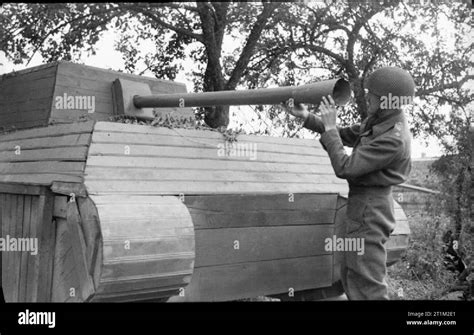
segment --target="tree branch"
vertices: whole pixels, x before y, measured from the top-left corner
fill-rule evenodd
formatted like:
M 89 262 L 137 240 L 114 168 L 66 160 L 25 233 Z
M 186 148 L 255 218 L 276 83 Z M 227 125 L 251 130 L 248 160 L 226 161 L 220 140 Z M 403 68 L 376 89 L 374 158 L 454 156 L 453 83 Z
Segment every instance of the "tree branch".
M 109 13 L 114 11 L 115 10 L 120 9 L 116 7 L 115 8 L 103 10 L 101 11 L 96 11 L 91 13 L 76 17 L 64 22 L 51 30 L 42 38 L 40 43 L 36 46 L 33 52 L 33 53 L 27 62 L 26 66 L 29 64 L 36 53 L 41 47 L 49 36 L 50 36 L 56 32 L 60 29 L 70 24 L 79 20 L 85 19 L 85 18 L 99 14 Z
M 193 12 L 198 13 L 198 9 L 195 7 L 182 4 L 178 4 L 167 2 L 162 3 L 167 7 L 178 9 L 185 9 Z
M 439 92 L 448 89 L 457 88 L 461 88 L 461 86 L 465 84 L 468 80 L 474 80 L 474 75 L 467 75 L 459 81 L 450 83 L 448 84 L 443 84 L 430 88 L 422 90 L 418 90 L 417 93 L 418 96 L 426 96 L 431 94 L 435 92 Z
M 346 50 L 348 54 L 348 58 L 346 64 L 346 70 L 350 73 L 352 77 L 357 77 L 358 73 L 354 63 L 354 49 L 355 43 L 359 37 L 359 33 L 361 28 L 376 14 L 382 10 L 377 6 L 376 9 L 370 11 L 364 16 L 360 18 L 355 20 L 354 26 L 348 35 L 348 40 Z
M 303 49 L 308 49 L 314 52 L 316 52 L 324 54 L 332 58 L 337 61 L 342 65 L 345 65 L 346 61 L 343 56 L 342 56 L 331 51 L 323 47 L 315 45 L 310 45 L 303 43 L 295 43 L 290 46 L 291 50 Z
M 154 14 L 145 9 L 140 6 L 134 5 L 122 5 L 121 4 L 122 8 L 126 8 L 131 10 L 137 13 L 139 13 L 145 16 L 153 22 L 158 24 L 168 29 L 176 32 L 176 33 L 184 35 L 195 39 L 203 43 L 203 36 L 190 31 L 186 29 L 174 26 L 162 20 Z
M 235 89 L 242 75 L 249 63 L 250 59 L 254 52 L 257 43 L 266 25 L 268 20 L 272 14 L 279 5 L 274 3 L 265 3 L 262 11 L 257 18 L 255 23 L 247 39 L 244 47 L 228 81 L 226 85 L 226 89 L 231 90 Z

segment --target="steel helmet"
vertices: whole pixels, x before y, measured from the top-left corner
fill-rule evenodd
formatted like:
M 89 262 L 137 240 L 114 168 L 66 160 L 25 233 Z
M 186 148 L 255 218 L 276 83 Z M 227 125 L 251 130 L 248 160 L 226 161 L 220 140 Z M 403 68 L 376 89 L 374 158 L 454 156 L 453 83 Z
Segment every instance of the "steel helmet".
M 411 75 L 406 71 L 398 67 L 384 67 L 378 69 L 371 73 L 365 83 L 365 87 L 370 92 L 380 97 L 384 96 L 413 97 L 415 92 L 415 83 Z

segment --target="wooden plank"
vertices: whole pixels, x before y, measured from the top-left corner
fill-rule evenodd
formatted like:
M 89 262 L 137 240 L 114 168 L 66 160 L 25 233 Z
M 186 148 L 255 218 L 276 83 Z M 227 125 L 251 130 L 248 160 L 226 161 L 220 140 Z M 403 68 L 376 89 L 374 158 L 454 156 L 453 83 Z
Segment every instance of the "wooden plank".
M 329 254 L 331 253 L 325 250 L 325 238 L 332 237 L 334 228 L 333 225 L 309 225 L 303 226 L 261 227 L 216 229 L 196 230 L 196 260 L 195 267 L 262 261 L 276 259 L 296 258 Z
M 13 210 L 13 216 L 14 220 L 12 223 L 15 227 L 15 233 L 10 237 L 20 238 L 22 237 L 24 228 L 24 195 L 12 195 L 15 199 L 15 207 Z M 13 255 L 12 267 L 10 269 L 13 273 L 14 282 L 11 286 L 12 290 L 12 301 L 16 302 L 20 302 L 20 290 L 21 268 L 21 252 L 17 251 L 11 251 Z
M 391 235 L 385 245 L 385 249 L 386 248 L 388 252 L 389 250 L 402 249 L 406 250 L 408 246 L 409 240 L 409 235 Z
M 336 298 L 344 294 L 344 289 L 341 282 L 339 281 L 328 287 L 313 289 L 308 290 L 296 291 L 291 295 L 287 292 L 283 294 L 272 295 L 267 297 L 279 299 L 281 302 L 285 302 L 289 301 L 294 302 L 301 302 L 322 301 L 339 300 Z
M 38 149 L 58 147 L 77 146 L 88 146 L 90 139 L 90 134 L 81 133 L 83 134 L 65 135 L 59 136 L 39 138 L 34 138 L 19 140 L 2 141 L 0 144 L 0 151 L 16 150 L 18 145 L 21 150 L 32 149 Z
M 112 296 L 116 296 L 120 294 L 135 295 L 139 292 L 161 291 L 163 287 L 167 291 L 172 287 L 176 289 L 176 287 L 185 289 L 184 288 L 191 280 L 191 274 L 185 275 L 181 274 L 175 275 L 167 275 L 163 276 L 156 275 L 158 276 L 151 278 L 144 278 L 128 279 L 124 281 L 116 280 L 103 280 L 101 285 L 95 297 L 99 300 L 103 297 Z
M 395 216 L 396 224 L 394 231 L 393 230 L 392 235 L 408 235 L 410 234 L 410 230 L 407 217 L 406 216 L 404 211 L 400 205 L 400 204 L 395 201 L 394 202 L 394 212 Z
M 334 222 L 336 199 L 338 194 L 283 194 L 261 195 L 241 194 L 243 195 L 234 195 L 184 196 L 184 201 L 193 219 L 195 229 L 205 229 L 251 227 L 280 226 L 319 224 L 330 224 Z
M 21 113 L 17 115 L 15 112 L 11 114 L 4 117 L 0 115 L 0 124 L 8 130 L 10 128 L 20 129 L 27 128 L 34 126 L 39 126 L 47 124 L 47 118 L 40 115 L 34 116 L 36 115 L 29 115 L 27 119 L 23 119 L 23 114 Z
M 56 241 L 54 257 L 53 276 L 53 288 L 51 302 L 62 302 L 69 301 L 70 297 L 70 287 L 67 287 L 66 283 L 70 282 L 70 278 L 71 270 L 65 266 L 74 264 L 67 259 L 72 257 L 72 254 L 70 244 L 70 235 L 66 218 L 62 219 L 56 218 Z
M 18 302 L 25 302 L 30 301 L 27 295 L 28 271 L 29 258 L 34 257 L 31 253 L 31 251 L 24 251 L 20 253 L 20 260 L 19 264 L 20 268 L 19 287 L 19 291 Z M 31 227 L 34 220 L 31 216 L 31 206 L 32 196 L 24 196 L 23 213 L 23 229 L 21 237 L 25 239 L 34 238 L 31 233 L 32 228 Z
M 396 218 L 396 225 L 394 230 L 392 233 L 392 235 L 408 235 L 410 234 L 410 230 L 409 226 L 408 221 L 397 220 Z
M 56 230 L 55 223 L 52 218 L 54 201 L 52 193 L 48 193 L 39 196 L 38 212 L 36 218 L 39 220 L 38 227 L 40 251 L 37 257 L 39 270 L 38 277 L 38 288 L 36 301 L 41 302 L 47 302 L 51 301 L 53 264 L 55 245 L 55 232 Z
M 24 139 L 35 139 L 43 137 L 47 137 L 67 135 L 82 133 L 92 133 L 95 121 L 87 121 L 85 122 L 76 122 L 72 124 L 54 125 L 32 129 L 17 131 L 11 133 L 5 134 L 0 135 L 1 142 L 6 141 Z
M 23 183 L 33 185 L 51 185 L 53 182 L 58 181 L 74 183 L 79 183 L 83 181 L 83 177 L 70 174 L 59 173 L 53 174 L 38 174 L 31 174 L 23 173 L 25 174 L 20 174 L 12 175 L 14 174 L 4 175 L 0 175 L 0 183 Z
M 74 147 L 60 147 L 48 149 L 43 149 L 21 150 L 21 154 L 16 155 L 15 150 L 5 151 L 1 153 L 0 157 L 0 161 L 7 162 L 34 161 L 55 161 L 59 160 L 72 161 L 85 161 L 87 153 L 88 147 L 86 146 L 76 146 Z
M 52 90 L 54 86 L 54 76 L 49 76 L 36 79 L 32 79 L 25 76 L 22 78 L 18 78 L 18 80 L 10 79 L 3 81 L 2 94 L 5 100 L 7 100 L 7 97 L 18 96 L 23 96 L 25 100 L 24 92 L 28 92 L 28 96 L 30 96 L 34 99 L 40 97 L 44 97 L 51 96 Z
M 276 173 L 280 172 L 285 173 L 301 173 L 302 170 L 307 173 L 322 174 L 332 174 L 334 180 L 336 180 L 341 184 L 347 185 L 346 181 L 335 177 L 331 166 L 326 165 L 310 164 L 273 163 L 257 161 L 243 161 L 223 159 L 192 159 L 156 157 L 139 157 L 141 158 L 123 156 L 119 157 L 115 156 L 89 156 L 87 160 L 86 174 L 88 168 L 100 166 L 107 167 L 126 167 L 139 169 L 143 168 L 166 169 L 172 169 L 191 170 L 203 170 L 208 171 L 213 170 L 236 171 L 269 172 Z
M 346 191 L 346 185 L 336 184 L 338 183 L 327 184 L 309 183 L 309 181 L 302 181 L 301 183 L 273 182 L 274 183 L 230 182 L 194 181 L 185 181 L 181 182 L 171 181 L 164 181 L 160 182 L 154 181 L 114 181 L 88 180 L 86 176 L 85 183 L 89 194 L 112 194 L 116 193 L 125 194 L 151 194 L 176 195 L 183 194 L 187 195 L 198 194 L 226 194 L 245 193 L 245 192 L 258 194 L 265 193 L 337 193 Z
M 15 276 L 15 269 L 14 256 L 15 252 L 10 251 L 8 252 L 2 252 L 2 262 L 5 270 L 2 274 L 2 286 L 4 290 L 4 297 L 6 302 L 16 302 L 14 299 L 15 285 L 17 282 Z M 10 194 L 8 195 L 4 195 L 4 207 L 2 211 L 2 236 L 6 238 L 6 236 L 15 237 L 16 231 L 15 221 L 17 196 Z
M 74 173 L 76 175 L 82 175 L 84 171 L 85 166 L 85 162 L 75 162 L 53 161 L 38 161 L 38 162 L 0 163 L 0 174 L 7 174 L 12 173 L 16 174 L 27 173 L 43 172 L 56 173 L 63 173 L 65 172 L 70 174 Z
M 158 252 L 162 255 L 179 255 L 183 250 L 194 250 L 195 242 L 194 234 L 180 235 L 165 237 L 155 237 L 153 238 L 141 237 L 115 239 L 109 238 L 103 241 L 104 251 L 104 255 L 107 259 L 122 260 L 131 259 L 144 256 L 142 255 L 153 255 Z M 129 249 L 125 249 L 125 242 L 129 243 L 130 247 Z
M 57 63 L 53 62 L 37 66 L 16 71 L 12 71 L 12 72 L 0 75 L 0 83 L 6 82 L 6 79 L 11 80 L 15 78 L 22 79 L 26 74 L 30 75 L 27 77 L 31 79 L 36 78 L 40 78 L 49 75 L 54 75 L 56 71 Z
M 147 241 L 151 243 L 159 244 L 156 242 L 163 239 L 173 239 L 184 236 L 186 237 L 193 236 L 193 227 L 163 228 L 160 226 L 162 222 L 155 222 L 157 227 L 143 226 L 148 223 L 139 222 L 136 224 L 143 224 L 139 231 L 133 234 L 133 226 L 130 225 L 131 220 L 105 220 L 101 221 L 103 230 L 107 229 L 107 234 L 103 238 L 103 243 L 106 244 L 110 241 L 119 242 L 123 247 L 126 241 L 133 243 L 137 241 Z M 182 217 L 175 217 L 176 221 L 182 220 Z M 146 235 L 151 233 L 152 231 L 154 236 Z M 165 221 L 170 223 L 170 219 Z M 109 254 L 104 254 L 105 256 Z
M 68 220 L 58 219 L 57 230 L 57 241 L 55 250 L 54 261 L 53 288 L 52 297 L 52 302 L 80 302 L 87 301 L 94 292 L 93 284 L 86 265 L 85 254 L 85 245 L 80 227 L 80 217 L 75 203 L 68 203 Z
M 0 99 L 0 116 L 4 116 L 8 114 L 17 113 L 28 112 L 34 110 L 39 110 L 43 111 L 45 110 L 49 110 L 51 106 L 51 95 L 44 97 L 30 97 L 29 95 L 27 100 L 23 95 L 19 95 L 21 96 L 4 97 L 4 99 Z
M 329 160 L 325 157 L 293 154 L 282 154 L 274 152 L 263 152 L 257 149 L 249 147 L 233 154 L 226 154 L 224 149 L 220 150 L 216 147 L 210 148 L 195 148 L 181 147 L 177 148 L 172 146 L 146 145 L 112 144 L 91 143 L 89 155 L 106 155 L 111 156 L 116 155 L 121 156 L 146 157 L 164 157 L 219 160 L 254 161 L 299 164 L 297 163 L 309 164 L 329 164 Z
M 189 214 L 182 209 L 169 206 L 122 206 L 108 206 L 105 208 L 99 205 L 97 207 L 101 214 L 101 222 L 104 226 L 109 224 L 113 226 L 114 230 L 109 233 L 108 237 L 117 236 L 121 237 L 150 238 L 149 233 L 155 232 L 155 234 L 160 233 L 159 236 L 166 236 L 170 234 L 173 236 L 172 232 L 177 229 L 175 221 L 187 219 Z M 134 232 L 134 225 L 130 225 L 130 222 L 134 222 L 135 226 L 142 225 L 140 232 Z M 192 228 L 192 223 L 183 228 Z M 181 233 L 187 233 L 187 230 L 183 230 Z M 143 212 L 137 212 L 141 210 L 142 208 Z M 114 210 L 116 212 L 111 214 Z M 121 233 L 117 234 L 119 230 Z
M 66 219 L 67 217 L 67 198 L 68 197 L 64 196 L 55 195 L 54 198 L 53 217 Z
M 113 102 L 111 92 L 112 82 L 101 81 L 93 78 L 80 78 L 73 76 L 69 76 L 59 73 L 57 77 L 56 86 L 56 92 L 55 96 L 61 96 L 65 93 L 69 96 L 94 96 L 95 102 L 103 102 L 111 105 Z M 54 109 L 54 102 L 53 107 Z
M 5 109 L 0 110 L 5 113 L 0 114 L 0 121 L 2 125 L 18 122 L 27 122 L 31 121 L 44 120 L 48 118 L 48 114 L 49 112 L 46 107 L 42 109 L 37 108 L 33 109 L 30 109 L 26 111 L 9 111 Z
M 128 145 L 148 145 L 153 144 L 156 146 L 165 146 L 195 148 L 210 148 L 215 150 L 219 149 L 218 145 L 225 145 L 223 138 L 219 139 L 209 139 L 198 137 L 182 137 L 177 134 L 173 135 L 150 134 L 115 132 L 106 132 L 98 131 L 93 133 L 92 138 L 92 143 L 101 143 L 105 144 L 110 143 Z M 322 157 L 327 157 L 327 155 L 321 147 L 313 146 L 300 146 L 276 145 L 272 143 L 256 143 L 254 138 L 241 139 L 239 135 L 237 144 L 251 144 L 253 149 L 256 147 L 258 153 L 263 152 L 272 152 L 282 154 L 297 154 Z
M 49 112 L 48 104 L 50 105 L 55 80 L 56 66 L 48 66 L 33 71 L 23 72 L 17 72 L 1 76 L 0 82 L 0 123 L 8 128 L 13 126 L 17 129 L 25 128 L 47 124 Z M 28 96 L 25 96 L 25 92 L 28 92 Z
M 159 287 L 158 289 L 152 288 L 147 290 L 143 289 L 136 292 L 130 291 L 122 292 L 118 293 L 114 293 L 95 295 L 91 301 L 94 302 L 111 302 L 115 303 L 120 302 L 166 302 L 170 296 L 175 295 L 179 293 L 179 290 L 174 287 L 166 288 Z
M 12 184 L 4 183 L 0 183 L 0 193 L 13 194 L 24 194 L 35 195 L 44 194 L 45 190 L 45 189 L 39 186 L 32 185 Z
M 149 277 L 150 279 L 160 273 L 188 275 L 192 273 L 192 269 L 194 262 L 194 254 L 186 254 L 182 253 L 175 256 L 173 259 L 171 255 L 163 255 L 163 257 L 149 258 L 140 257 L 140 261 L 138 262 L 134 259 L 122 259 L 115 261 L 108 261 L 104 260 L 102 270 L 102 274 L 101 278 L 106 279 L 116 279 L 120 280 L 129 279 L 136 279 Z
M 288 293 L 291 287 L 294 291 L 330 286 L 332 281 L 331 263 L 332 255 L 323 255 L 310 257 L 264 261 L 217 266 L 195 268 L 190 284 L 185 289 L 184 297 L 174 296 L 168 301 L 220 301 L 233 300 L 271 294 Z
M 31 202 L 31 207 L 32 229 L 35 233 L 35 238 L 39 239 L 38 240 L 38 254 L 34 257 L 30 257 L 28 264 L 27 291 L 27 295 L 32 302 L 36 302 L 38 297 L 38 278 L 40 270 L 40 253 L 42 252 L 41 237 L 41 232 L 43 225 L 41 219 L 41 207 L 42 202 L 39 196 L 33 196 Z M 47 193 L 47 188 L 41 187 L 44 191 L 43 194 Z
M 86 66 L 65 61 L 60 61 L 58 67 L 58 75 L 64 75 L 70 77 L 77 77 L 85 79 L 93 78 L 97 80 L 101 79 L 106 82 L 111 82 L 118 77 L 122 77 L 137 81 L 154 83 L 163 90 L 168 90 L 166 91 L 160 91 L 164 93 L 168 92 L 173 93 L 176 89 L 181 90 L 181 92 L 185 92 L 186 86 L 184 84 L 171 81 L 125 73 L 100 68 L 91 66 Z
M 345 237 L 346 233 L 345 234 L 346 228 L 345 222 L 346 218 L 346 209 L 347 199 L 343 197 L 338 197 L 337 209 L 334 222 L 334 235 L 337 237 Z M 344 252 L 335 250 L 333 253 L 333 263 L 332 272 L 333 282 L 340 280 L 341 276 L 340 269 L 342 261 L 344 256 Z
M 39 264 L 38 260 L 39 254 L 41 251 L 42 245 L 39 244 L 40 239 L 39 232 L 41 228 L 41 222 L 37 218 L 38 213 L 39 215 L 38 207 L 40 204 L 40 196 L 30 196 L 31 201 L 30 206 L 30 237 L 38 239 L 38 255 L 29 255 L 27 261 L 26 288 L 26 302 L 36 302 L 37 298 L 38 286 Z M 45 190 L 43 194 L 47 191 Z
M 0 100 L 0 115 L 12 112 L 27 111 L 35 109 L 41 110 L 45 108 L 50 109 L 51 105 L 51 97 L 45 97 L 47 98 L 42 98 L 31 100 L 32 99 L 24 100 L 24 99 L 17 101 L 12 102 L 3 100 Z
M 86 248 L 85 253 L 87 268 L 91 276 L 93 276 L 99 250 L 99 246 L 102 242 L 101 239 L 100 222 L 99 215 L 93 201 L 89 198 L 83 198 L 81 197 L 76 199 L 81 219 L 81 227 L 83 232 L 84 240 Z M 121 247 L 124 249 L 122 243 Z
M 95 132 L 112 132 L 131 133 L 150 134 L 174 136 L 181 136 L 185 138 L 200 138 L 208 141 L 213 140 L 223 140 L 223 135 L 215 131 L 211 131 L 187 129 L 171 129 L 164 127 L 156 127 L 144 125 L 134 125 L 112 122 L 97 122 L 94 129 Z M 238 135 L 237 140 L 248 141 L 258 143 L 268 143 L 276 145 L 305 146 L 320 148 L 321 146 L 316 140 L 275 137 L 269 136 L 243 135 Z
M 69 88 L 73 88 L 77 90 L 86 92 L 89 91 L 99 93 L 99 97 L 103 99 L 109 99 L 111 102 L 111 87 L 112 81 L 108 80 L 99 80 L 96 78 L 87 76 L 78 76 L 77 73 L 72 73 L 66 74 L 61 70 L 57 77 L 57 85 L 65 89 Z M 166 81 L 160 81 L 141 76 L 133 79 L 137 82 L 153 83 L 155 90 L 159 89 L 162 94 L 164 90 L 170 93 L 177 93 L 174 87 L 180 88 L 181 92 L 185 92 L 185 87 L 178 83 Z M 116 73 L 115 76 L 111 74 L 110 78 L 122 77 L 122 73 Z M 177 85 L 171 85 L 173 84 L 179 84 Z
M 166 212 L 171 207 L 176 207 L 177 202 L 175 197 L 163 196 L 157 196 L 149 197 L 151 196 L 129 195 L 107 195 L 105 196 L 93 196 L 93 201 L 96 206 L 108 204 L 117 205 L 135 204 L 142 205 L 151 205 L 153 204 L 158 207 L 167 206 Z
M 96 255 L 93 259 L 93 265 L 95 261 L 95 265 L 91 268 L 92 274 L 92 278 L 96 292 L 101 289 L 100 286 L 100 279 L 102 270 L 103 258 L 103 244 L 101 240 L 100 243 L 95 244 L 97 248 Z M 102 239 L 102 236 L 100 236 L 100 239 Z
M 314 209 L 296 210 L 280 209 L 276 206 L 272 209 L 267 209 L 263 208 L 255 210 L 248 209 L 248 211 L 243 208 L 215 210 L 211 209 L 196 209 L 188 207 L 195 229 L 237 228 L 242 227 L 275 226 L 295 225 L 324 224 L 334 223 L 335 210 L 327 209 Z M 180 218 L 186 216 L 176 208 L 169 206 L 161 206 L 153 212 L 147 204 L 140 205 L 124 204 L 119 208 L 107 207 L 103 209 L 101 205 L 97 205 L 103 215 L 102 222 L 112 222 L 131 221 L 142 224 L 159 224 L 161 228 L 168 228 L 173 227 L 173 223 L 168 223 L 175 218 Z M 225 199 L 228 195 L 221 195 Z
M 83 225 L 81 222 L 81 217 L 77 206 L 77 202 L 70 202 L 68 204 L 67 220 L 68 224 L 72 230 L 72 236 L 71 244 L 73 248 L 74 262 L 78 281 L 80 285 L 77 290 L 80 298 L 82 301 L 86 301 L 93 295 L 95 290 L 93 282 L 89 272 L 87 257 L 86 245 L 82 229 Z
M 54 193 L 61 194 L 69 196 L 73 194 L 77 197 L 86 197 L 87 195 L 87 191 L 85 187 L 82 183 L 64 182 L 56 181 L 58 182 L 53 182 L 51 189 Z
M 314 210 L 327 209 L 332 210 L 336 209 L 336 204 L 337 194 L 301 194 L 296 193 L 292 194 L 279 194 L 263 195 L 241 194 L 227 195 L 223 197 L 219 195 L 209 196 L 188 196 L 184 197 L 184 202 L 189 209 L 204 210 L 208 210 L 212 212 L 243 211 L 241 212 L 265 210 L 276 210 L 274 209 L 289 211 Z
M 334 222 L 335 210 L 306 210 L 302 211 L 274 210 L 260 210 L 247 212 L 243 210 L 234 212 L 215 213 L 208 210 L 199 210 L 189 209 L 196 229 L 213 229 L 231 227 L 252 227 L 275 226 L 298 226 L 312 224 L 329 224 Z
M 278 182 L 298 183 L 304 181 L 310 181 L 313 183 L 325 183 L 332 175 L 326 175 L 295 173 L 273 173 L 241 171 L 233 171 L 230 175 L 228 171 L 208 171 L 207 173 L 197 170 L 187 170 L 161 169 L 141 169 L 119 168 L 99 167 L 91 167 L 86 170 L 88 181 L 100 180 L 123 181 L 141 181 L 145 180 L 156 181 L 175 181 L 179 182 L 186 181 L 194 181 L 198 180 L 202 181 L 227 182 L 263 182 L 267 183 Z
M 5 129 L 10 130 L 14 129 L 17 130 L 22 130 L 26 129 L 33 128 L 43 127 L 48 125 L 48 120 L 46 119 L 38 119 L 40 120 L 30 121 L 23 121 L 11 122 L 7 124 L 4 124 L 5 128 Z
M 409 190 L 417 191 L 418 192 L 432 194 L 440 194 L 440 192 L 438 191 L 412 185 L 404 183 L 400 184 L 399 184 L 396 186 L 403 189 L 404 188 L 405 188 Z
M 75 122 L 85 119 L 89 120 L 102 121 L 108 121 L 112 115 L 103 111 L 109 109 L 108 104 L 106 109 L 104 104 L 98 103 L 100 104 L 96 104 L 96 112 L 90 113 L 84 110 L 52 110 L 50 118 L 52 122 L 58 123 L 62 123 L 69 122 L 67 123 Z
M 64 98 L 64 96 L 68 97 L 72 96 L 73 97 L 78 96 L 93 97 L 95 104 L 95 112 L 105 113 L 110 115 L 110 112 L 107 110 L 101 110 L 101 108 L 97 108 L 97 106 L 112 106 L 113 102 L 111 92 L 112 82 L 101 82 L 96 80 L 92 80 L 94 84 L 87 88 L 83 88 L 72 85 L 71 86 L 65 85 L 61 82 L 57 82 L 55 88 L 55 92 L 52 106 L 52 110 L 56 112 L 70 110 L 68 109 L 56 108 L 56 97 L 60 97 Z M 83 79 L 79 79 L 79 84 L 83 82 Z M 58 107 L 62 107 L 59 104 Z M 70 78 L 73 79 L 78 79 L 76 78 Z
M 17 103 L 22 102 L 28 99 L 33 100 L 39 100 L 48 98 L 52 99 L 52 91 L 54 87 L 53 82 L 55 78 L 48 78 L 40 83 L 40 81 L 34 82 L 30 85 L 26 85 L 23 88 L 23 84 L 8 86 L 4 92 L 2 92 L 3 97 L 0 97 L 0 101 L 13 104 Z M 24 96 L 24 92 L 28 92 L 28 96 Z

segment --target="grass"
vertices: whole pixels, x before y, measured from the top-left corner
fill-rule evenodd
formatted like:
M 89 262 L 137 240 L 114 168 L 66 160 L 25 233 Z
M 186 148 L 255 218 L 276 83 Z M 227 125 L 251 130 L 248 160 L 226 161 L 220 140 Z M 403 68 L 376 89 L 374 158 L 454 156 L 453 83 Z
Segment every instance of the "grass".
M 388 276 L 387 281 L 389 288 L 389 295 L 392 300 L 458 300 L 463 292 L 449 292 L 456 282 L 456 274 L 447 270 L 444 264 L 444 244 L 442 240 L 442 236 L 449 225 L 449 218 L 445 216 L 437 216 L 431 215 L 424 211 L 418 211 L 408 216 L 411 233 L 409 246 L 405 254 L 399 262 L 388 268 Z

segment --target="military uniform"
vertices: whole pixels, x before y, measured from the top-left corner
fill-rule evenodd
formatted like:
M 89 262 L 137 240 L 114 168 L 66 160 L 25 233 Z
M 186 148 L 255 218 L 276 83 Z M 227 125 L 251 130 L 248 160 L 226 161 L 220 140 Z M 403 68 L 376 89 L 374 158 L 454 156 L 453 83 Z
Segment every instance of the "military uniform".
M 341 270 L 341 279 L 348 298 L 352 300 L 364 300 L 389 299 L 385 280 L 386 272 L 386 251 L 384 245 L 395 226 L 395 222 L 391 187 L 406 180 L 411 168 L 411 134 L 402 110 L 379 110 L 374 118 L 367 118 L 360 124 L 345 128 L 341 128 L 324 131 L 324 126 L 319 118 L 311 113 L 303 127 L 322 133 L 320 142 L 328 153 L 334 170 L 338 178 L 348 179 L 349 189 L 346 224 L 346 238 L 364 238 L 365 251 L 363 255 L 348 251 L 344 252 L 344 259 Z M 353 147 L 352 155 L 346 155 L 343 145 Z

